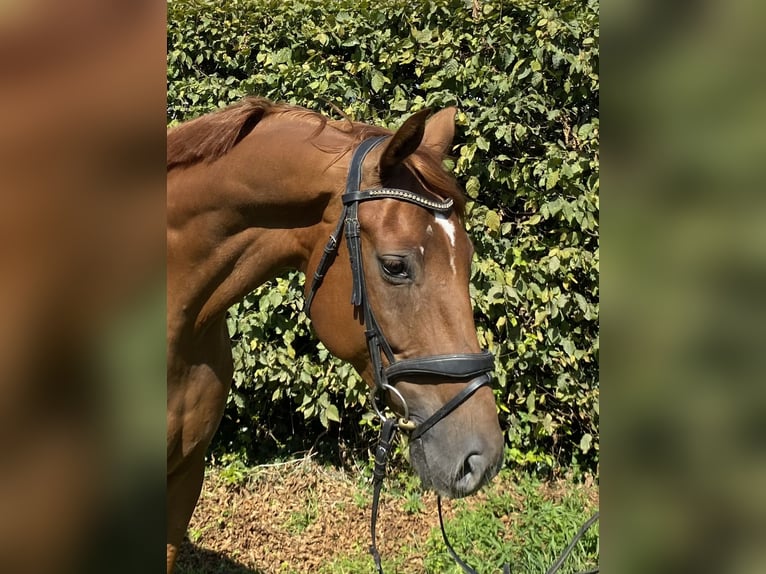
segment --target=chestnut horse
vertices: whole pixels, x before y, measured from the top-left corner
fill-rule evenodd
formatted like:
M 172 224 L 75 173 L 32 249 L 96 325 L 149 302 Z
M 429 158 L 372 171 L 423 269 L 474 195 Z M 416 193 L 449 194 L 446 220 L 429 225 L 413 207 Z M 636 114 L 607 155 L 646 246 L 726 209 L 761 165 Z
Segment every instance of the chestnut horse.
M 201 489 L 205 454 L 222 416 L 233 373 L 232 356 L 225 318 L 227 309 L 261 284 L 290 268 L 318 278 L 306 286 L 312 324 L 317 336 L 335 356 L 350 362 L 372 388 L 378 386 L 390 407 L 400 414 L 408 410 L 410 430 L 420 423 L 410 442 L 411 462 L 425 486 L 451 498 L 472 494 L 497 473 L 502 461 L 503 443 L 493 393 L 486 384 L 491 357 L 479 349 L 468 290 L 472 247 L 463 225 L 464 198 L 453 177 L 443 170 L 442 159 L 453 141 L 455 108 L 444 109 L 427 120 L 428 110 L 415 113 L 395 132 L 351 121 L 333 121 L 308 110 L 253 97 L 170 129 L 167 142 L 167 410 L 167 568 L 170 573 Z M 345 230 L 350 245 L 336 241 Z M 352 183 L 349 170 L 356 171 L 358 181 Z M 355 233 L 343 224 L 354 220 Z M 379 337 L 370 334 L 372 322 Z

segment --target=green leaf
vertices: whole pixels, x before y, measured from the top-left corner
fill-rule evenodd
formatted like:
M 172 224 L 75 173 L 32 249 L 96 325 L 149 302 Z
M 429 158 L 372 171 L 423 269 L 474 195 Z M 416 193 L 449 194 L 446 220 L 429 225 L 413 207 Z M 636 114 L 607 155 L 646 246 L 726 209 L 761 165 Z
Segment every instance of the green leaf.
M 326 415 L 327 419 L 336 422 L 340 422 L 340 416 L 337 407 L 333 404 L 329 404 L 326 409 Z
M 385 84 L 391 81 L 379 72 L 375 71 L 372 76 L 371 83 L 372 90 L 375 92 L 379 92 Z
M 499 215 L 495 211 L 487 211 L 485 218 L 485 224 L 491 231 L 497 232 L 500 228 L 501 221 Z
M 550 190 L 554 188 L 557 184 L 559 180 L 559 171 L 552 171 L 548 173 L 546 180 L 546 190 Z
M 480 186 L 478 178 L 474 176 L 471 176 L 466 183 L 466 194 L 470 197 L 474 199 L 478 197 L 480 189 Z
M 535 393 L 533 390 L 528 396 L 526 400 L 526 406 L 529 413 L 534 413 L 535 409 Z

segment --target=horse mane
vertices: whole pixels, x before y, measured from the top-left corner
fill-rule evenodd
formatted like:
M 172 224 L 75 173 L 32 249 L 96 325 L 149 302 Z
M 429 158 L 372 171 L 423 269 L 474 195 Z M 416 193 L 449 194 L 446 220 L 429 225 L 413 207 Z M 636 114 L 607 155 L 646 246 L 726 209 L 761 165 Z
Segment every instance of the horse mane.
M 313 119 L 318 122 L 314 137 L 328 127 L 343 132 L 351 137 L 349 144 L 341 149 L 325 150 L 337 153 L 336 160 L 363 140 L 375 136 L 393 134 L 388 129 L 352 121 L 347 117 L 340 121 L 329 121 L 326 117 L 307 109 L 286 104 L 275 103 L 263 97 L 249 96 L 234 104 L 188 121 L 169 129 L 167 135 L 167 170 L 215 160 L 223 156 L 252 131 L 264 117 L 274 114 L 284 114 L 294 117 Z M 425 187 L 439 197 L 453 199 L 456 210 L 462 218 L 465 207 L 465 198 L 454 177 L 443 168 L 441 155 L 423 146 L 403 162 L 420 178 Z
M 176 167 L 190 165 L 204 161 L 212 161 L 219 158 L 225 154 L 247 135 L 264 116 L 284 107 L 274 104 L 265 98 L 255 97 L 248 97 L 232 105 L 201 116 L 169 129 L 167 135 L 167 147 L 166 158 L 168 171 Z

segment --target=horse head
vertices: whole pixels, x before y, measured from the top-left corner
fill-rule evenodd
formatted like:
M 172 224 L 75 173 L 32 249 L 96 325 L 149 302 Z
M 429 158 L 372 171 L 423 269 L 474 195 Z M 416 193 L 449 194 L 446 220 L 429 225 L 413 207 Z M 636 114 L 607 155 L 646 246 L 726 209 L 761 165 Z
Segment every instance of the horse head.
M 473 493 L 494 476 L 502 463 L 503 444 L 493 392 L 488 386 L 491 356 L 479 348 L 468 287 L 473 247 L 463 225 L 463 197 L 453 178 L 444 171 L 441 161 L 453 141 L 455 108 L 440 111 L 427 121 L 428 110 L 414 114 L 394 134 L 357 147 L 366 149 L 349 160 L 349 170 L 359 172 L 355 182 L 350 174 L 339 222 L 337 203 L 332 217 L 326 217 L 348 241 L 333 237 L 324 250 L 319 246 L 309 259 L 309 267 L 319 278 L 307 290 L 311 316 L 317 335 L 335 355 L 352 363 L 371 387 L 385 395 L 389 406 L 415 426 L 410 441 L 410 461 L 425 485 L 446 496 L 459 497 Z M 340 263 L 331 264 L 336 251 Z

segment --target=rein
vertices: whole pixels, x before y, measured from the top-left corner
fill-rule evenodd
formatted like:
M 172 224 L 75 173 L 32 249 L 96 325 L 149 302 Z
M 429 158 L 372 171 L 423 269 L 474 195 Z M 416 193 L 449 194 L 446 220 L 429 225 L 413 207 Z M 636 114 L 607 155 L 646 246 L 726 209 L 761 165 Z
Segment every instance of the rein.
M 361 309 L 368 350 L 372 362 L 375 390 L 371 396 L 373 408 L 382 420 L 381 434 L 376 448 L 373 481 L 374 490 L 370 524 L 371 542 L 369 549 L 379 574 L 383 574 L 380 555 L 376 546 L 376 530 L 380 493 L 386 469 L 387 459 L 398 429 L 410 432 L 410 441 L 416 440 L 462 404 L 480 388 L 490 383 L 495 360 L 490 352 L 437 355 L 401 360 L 397 360 L 376 319 L 368 301 L 362 260 L 361 231 L 358 215 L 358 207 L 361 202 L 382 199 L 393 199 L 414 204 L 435 213 L 448 213 L 453 207 L 453 200 L 436 201 L 407 190 L 392 188 L 360 189 L 363 163 L 368 153 L 389 137 L 379 136 L 362 141 L 353 153 L 344 193 L 342 197 L 343 211 L 334 231 L 330 236 L 314 275 L 304 308 L 308 316 L 315 295 L 338 252 L 340 238 L 345 232 L 353 279 L 351 305 Z M 424 421 L 418 424 L 410 418 L 406 400 L 394 386 L 399 380 L 424 375 L 469 382 L 462 390 Z M 386 417 L 377 405 L 375 396 L 387 392 L 396 396 L 402 405 L 404 415 L 397 419 Z M 445 544 L 452 557 L 466 574 L 477 574 L 475 570 L 460 558 L 451 546 L 444 528 L 440 495 L 437 499 L 440 526 Z M 596 519 L 596 514 L 581 530 L 556 563 L 546 574 L 555 574 L 578 540 Z M 510 565 L 505 564 L 503 574 L 510 574 Z M 388 361 L 387 367 L 383 363 L 383 356 Z

